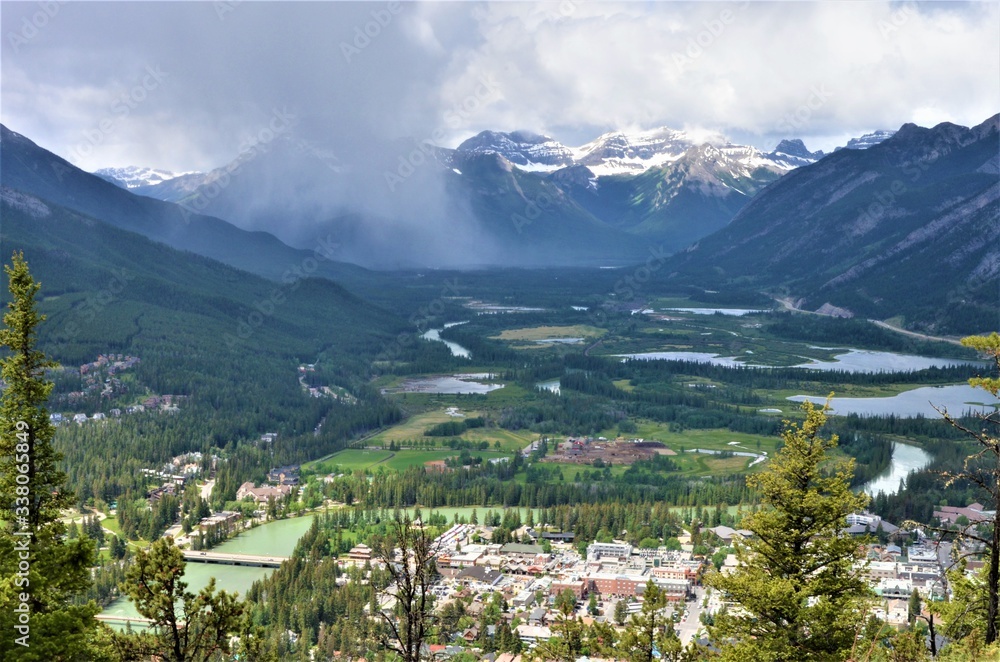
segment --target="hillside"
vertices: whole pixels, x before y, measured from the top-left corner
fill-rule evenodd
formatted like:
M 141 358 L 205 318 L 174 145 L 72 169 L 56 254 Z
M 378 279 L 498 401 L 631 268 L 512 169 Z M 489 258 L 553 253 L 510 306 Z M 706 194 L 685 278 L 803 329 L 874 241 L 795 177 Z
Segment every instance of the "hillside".
M 664 249 L 672 252 L 682 250 L 695 241 L 727 225 L 734 216 L 761 188 L 782 176 L 785 171 L 776 170 L 772 164 L 755 163 L 752 154 L 740 154 L 741 149 L 723 149 L 704 145 L 691 148 L 674 162 L 649 169 L 637 175 L 618 175 L 584 178 L 581 166 L 553 173 L 552 179 L 568 192 L 574 200 L 600 218 L 607 219 L 615 227 L 662 244 Z
M 0 188 L 1 242 L 8 263 L 11 251 L 22 250 L 40 287 L 39 308 L 48 318 L 40 327 L 39 348 L 65 368 L 51 374 L 56 384 L 49 410 L 70 416 L 100 413 L 117 419 L 113 426 L 61 426 L 58 444 L 71 485 L 82 498 L 93 494 L 110 501 L 133 494 L 142 497 L 149 487 L 139 468 L 158 466 L 178 453 L 224 449 L 229 460 L 219 477 L 222 493 L 231 499 L 239 482 L 262 473 L 273 458 L 285 461 L 325 454 L 342 447 L 345 440 L 397 418 L 397 410 L 368 385 L 376 357 L 392 348 L 394 340 L 413 326 L 363 301 L 327 279 L 314 278 L 278 283 L 149 239 L 19 191 Z M 110 355 L 135 361 L 126 374 L 90 376 L 83 367 Z M 322 375 L 308 385 L 329 387 L 345 398 L 312 395 L 301 380 L 301 364 L 321 365 Z M 266 431 L 281 435 L 264 456 L 254 444 Z M 147 412 L 135 414 L 141 403 Z
M 759 193 L 726 227 L 673 258 L 665 272 L 710 288 L 724 283 L 749 285 L 791 298 L 800 307 L 811 310 L 843 309 L 841 313 L 882 319 L 896 317 L 908 326 L 941 332 L 970 333 L 995 328 L 1000 308 L 1000 187 L 998 160 L 998 116 L 969 129 L 945 123 L 930 129 L 905 124 L 894 136 L 865 150 L 840 150 L 814 164 L 796 170 Z
M 263 232 L 248 232 L 218 218 L 194 213 L 177 205 L 134 194 L 95 175 L 83 171 L 4 126 L 0 125 L 0 179 L 5 187 L 14 189 L 164 243 L 174 248 L 193 252 L 270 279 L 279 280 L 287 276 L 288 270 L 314 255 L 313 250 L 296 250 L 284 244 L 271 234 Z M 313 275 L 363 283 L 368 274 L 359 268 L 320 258 Z M 310 245 L 323 251 L 326 238 L 316 235 Z
M 81 363 L 105 351 L 127 351 L 142 355 L 178 356 L 183 363 L 239 361 L 249 352 L 268 363 L 277 360 L 291 367 L 298 361 L 313 361 L 321 351 L 350 362 L 375 354 L 402 325 L 391 314 L 365 303 L 329 280 L 314 278 L 279 284 L 189 252 L 182 251 L 5 186 L 2 190 L 3 227 L 1 237 L 5 252 L 24 250 L 36 277 L 43 283 L 43 310 L 51 319 L 43 329 L 44 348 L 62 362 Z
M 798 166 L 815 161 L 821 154 L 808 152 L 800 141 L 768 154 L 715 137 L 711 145 L 679 131 L 664 128 L 633 134 L 611 132 L 581 147 L 570 148 L 546 136 L 523 132 L 481 132 L 452 150 L 410 140 L 366 143 L 363 153 L 348 162 L 326 146 L 284 132 L 263 148 L 246 152 L 228 164 L 205 174 L 189 175 L 134 190 L 140 194 L 179 203 L 191 209 L 225 219 L 244 229 L 268 231 L 292 246 L 305 247 L 315 234 L 332 233 L 342 243 L 337 258 L 373 268 L 585 265 L 596 266 L 642 261 L 651 240 L 664 251 L 677 251 L 726 224 L 760 188 Z

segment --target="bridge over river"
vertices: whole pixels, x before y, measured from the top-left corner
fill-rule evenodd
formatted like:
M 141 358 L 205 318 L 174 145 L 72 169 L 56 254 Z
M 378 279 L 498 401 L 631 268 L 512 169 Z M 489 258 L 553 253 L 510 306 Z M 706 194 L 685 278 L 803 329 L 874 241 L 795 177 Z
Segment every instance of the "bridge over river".
M 122 623 L 149 625 L 154 623 L 154 620 L 137 616 L 119 616 L 101 613 L 96 615 L 95 619 L 103 622 Z
M 208 551 L 200 551 L 182 550 L 185 561 L 190 562 L 209 563 L 242 566 L 265 567 L 277 568 L 289 557 L 261 555 L 239 554 Z

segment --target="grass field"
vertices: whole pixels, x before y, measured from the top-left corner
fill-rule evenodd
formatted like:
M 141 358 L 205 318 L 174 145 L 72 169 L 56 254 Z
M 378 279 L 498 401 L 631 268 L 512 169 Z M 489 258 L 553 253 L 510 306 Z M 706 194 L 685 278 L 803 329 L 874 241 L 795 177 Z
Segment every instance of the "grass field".
M 496 513 L 502 514 L 508 510 L 517 510 L 520 514 L 522 522 L 526 521 L 528 508 L 506 509 L 501 506 L 484 507 L 480 506 L 467 506 L 465 507 L 444 507 L 431 509 L 424 507 L 420 508 L 421 514 L 425 519 L 432 513 L 442 514 L 448 519 L 449 523 L 453 521 L 456 516 L 468 520 L 470 519 L 475 509 L 478 518 L 481 524 L 485 514 L 491 510 Z M 415 509 L 405 509 L 406 514 L 413 517 Z M 540 511 L 535 508 L 534 515 L 536 518 L 540 515 Z
M 486 395 L 487 400 L 491 406 L 495 407 L 512 406 L 516 406 L 523 403 L 525 397 L 534 397 L 537 395 L 533 390 L 529 391 L 515 384 L 508 383 L 505 388 L 492 391 Z
M 738 456 L 723 458 L 715 457 L 711 455 L 690 452 L 686 452 L 675 456 L 670 456 L 670 460 L 678 466 L 679 470 L 675 475 L 682 475 L 691 477 L 725 475 L 736 473 L 744 473 L 752 458 Z M 541 465 L 549 470 L 558 469 L 562 475 L 562 480 L 568 482 L 575 482 L 577 475 L 586 471 L 603 471 L 603 469 L 597 469 L 591 465 L 569 463 L 545 462 Z M 613 477 L 618 477 L 624 474 L 628 469 L 628 465 L 611 465 L 610 472 Z M 526 476 L 522 473 L 517 476 L 518 482 L 524 483 Z M 553 480 L 561 480 L 557 477 L 553 476 Z
M 411 450 L 396 451 L 395 456 L 380 465 L 392 470 L 404 470 L 412 466 L 423 466 L 428 462 L 442 460 L 451 457 L 457 457 L 461 451 L 448 449 L 439 451 Z M 509 454 L 486 451 L 469 451 L 470 456 L 483 458 L 484 462 L 492 458 L 509 457 Z
M 116 517 L 107 517 L 101 521 L 102 527 L 120 536 L 121 534 L 121 529 Z
M 391 441 L 424 439 L 424 432 L 435 425 L 446 422 L 459 421 L 480 416 L 482 412 L 475 410 L 468 410 L 459 406 L 458 411 L 465 416 L 459 417 L 451 416 L 443 409 L 416 414 L 405 421 L 374 436 L 369 440 L 368 445 L 377 445 L 383 442 L 387 445 Z
M 334 454 L 320 461 L 312 463 L 305 470 L 323 474 L 339 471 L 344 472 L 384 468 L 390 471 L 401 471 L 413 466 L 422 466 L 431 461 L 443 460 L 450 457 L 457 457 L 462 451 L 449 449 L 437 450 L 407 449 L 395 451 L 372 449 L 348 449 Z M 470 456 L 483 458 L 484 462 L 492 458 L 509 457 L 509 453 L 503 452 L 470 450 Z
M 440 445 L 445 444 L 450 437 L 424 437 L 424 432 L 435 425 L 445 422 L 462 420 L 482 415 L 481 411 L 458 408 L 465 418 L 449 416 L 444 409 L 431 411 L 415 415 L 403 422 L 372 437 L 365 444 L 369 446 L 388 446 L 390 442 L 406 445 L 414 441 L 435 441 Z M 498 428 L 473 428 L 464 432 L 459 438 L 474 443 L 485 441 L 489 444 L 490 450 L 495 450 L 495 444 L 499 441 L 501 451 L 510 452 L 524 448 L 538 435 L 528 432 L 514 432 Z
M 572 325 L 570 326 L 543 326 L 505 330 L 497 336 L 491 336 L 495 339 L 511 341 L 535 341 L 553 338 L 573 338 L 577 337 L 588 338 L 595 338 L 603 336 L 607 331 L 597 327 L 586 325 Z
M 736 450 L 757 453 L 762 451 L 772 454 L 779 440 L 777 437 L 772 437 L 735 432 L 724 429 L 703 429 L 685 430 L 681 432 L 671 432 L 668 424 L 643 420 L 637 423 L 637 432 L 627 436 L 663 442 L 667 447 L 675 451 L 699 448 L 714 450 Z M 607 430 L 599 434 L 613 439 L 617 434 L 615 430 Z M 729 445 L 735 441 L 739 445 Z
M 495 449 L 494 444 L 499 441 L 501 450 L 508 452 L 523 449 L 539 436 L 529 431 L 516 432 L 497 428 L 474 428 L 466 431 L 461 438 L 477 443 L 481 441 L 488 441 L 491 449 Z
M 429 453 L 428 459 L 442 459 L 449 456 L 457 455 L 461 451 L 449 449 L 446 444 L 451 437 L 426 437 L 423 432 L 440 423 L 465 419 L 447 414 L 444 408 L 436 409 L 415 415 L 403 422 L 368 438 L 364 443 L 367 449 L 349 449 L 305 463 L 301 466 L 303 472 L 330 473 L 338 464 L 342 471 L 364 470 L 384 461 L 390 470 L 422 463 L 414 453 Z M 475 444 L 487 442 L 490 453 L 475 452 L 485 457 L 496 457 L 496 444 L 499 443 L 500 454 L 505 455 L 524 448 L 538 436 L 528 431 L 512 431 L 499 428 L 472 428 L 456 438 Z M 432 441 L 436 443 L 438 449 L 423 449 L 396 451 L 400 455 L 390 460 L 389 444 L 393 442 L 397 445 L 407 446 L 415 442 L 427 443 Z M 480 410 L 464 408 L 456 404 L 466 419 L 483 415 Z M 432 396 L 442 398 L 455 396 Z
M 752 458 L 736 456 L 725 458 L 719 458 L 711 455 L 688 452 L 677 456 L 672 456 L 670 459 L 680 466 L 684 474 L 694 476 L 724 475 L 745 472 Z M 763 463 L 755 466 L 754 468 L 767 465 Z
M 308 463 L 302 466 L 303 471 L 314 471 L 318 473 L 330 473 L 336 468 L 343 472 L 348 472 L 367 469 L 379 463 L 387 460 L 393 456 L 392 452 L 379 450 L 349 449 L 334 454 L 319 461 Z
M 753 458 L 738 456 L 720 458 L 712 455 L 693 452 L 689 451 L 669 457 L 678 467 L 678 472 L 671 474 L 688 477 L 715 476 L 744 473 Z M 562 477 L 555 474 L 549 479 L 556 481 L 575 482 L 583 472 L 604 471 L 587 464 L 544 462 L 540 466 L 549 471 L 558 471 Z M 621 476 L 628 470 L 628 465 L 616 465 L 610 467 L 610 475 L 616 478 Z M 519 473 L 516 478 L 517 482 L 524 483 L 526 479 L 525 473 Z M 763 463 L 755 466 L 754 470 L 767 464 Z M 726 450 L 735 450 L 732 446 Z M 736 448 L 743 451 L 748 449 Z
M 562 481 L 569 483 L 574 482 L 576 475 L 585 471 L 603 471 L 603 469 L 598 469 L 590 465 L 569 463 L 551 462 L 543 462 L 540 466 L 549 471 L 558 470 L 562 475 Z M 610 474 L 615 477 L 621 476 L 628 468 L 626 465 L 614 465 L 610 467 Z M 526 476 L 524 473 L 520 473 L 516 476 L 516 480 L 521 483 L 525 482 Z M 561 479 L 553 477 L 557 482 Z

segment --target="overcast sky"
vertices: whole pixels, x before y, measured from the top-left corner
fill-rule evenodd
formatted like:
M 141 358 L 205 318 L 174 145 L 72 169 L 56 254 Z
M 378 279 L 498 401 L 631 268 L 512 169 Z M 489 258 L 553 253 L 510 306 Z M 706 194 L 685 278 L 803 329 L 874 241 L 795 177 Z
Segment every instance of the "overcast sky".
M 802 137 L 810 149 L 829 149 L 863 132 L 914 122 L 928 127 L 943 121 L 973 126 L 1000 110 L 1000 3 L 791 2 L 683 3 L 678 2 L 424 3 L 219 2 L 1 3 L 0 121 L 85 169 L 135 164 L 184 171 L 219 167 L 272 129 L 292 125 L 299 136 L 324 141 L 345 161 L 373 137 L 410 136 L 450 147 L 483 129 L 537 131 L 577 146 L 608 130 L 667 127 L 723 133 L 735 141 L 770 149 L 783 137 Z

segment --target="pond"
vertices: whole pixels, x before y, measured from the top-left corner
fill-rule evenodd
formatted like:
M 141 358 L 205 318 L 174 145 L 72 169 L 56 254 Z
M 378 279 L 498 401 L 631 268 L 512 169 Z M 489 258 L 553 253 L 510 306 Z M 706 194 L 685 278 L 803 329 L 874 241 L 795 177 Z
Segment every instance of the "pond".
M 970 361 L 900 354 L 889 352 L 845 348 L 844 353 L 835 355 L 832 361 L 811 360 L 791 367 L 820 370 L 839 370 L 852 373 L 903 372 L 920 370 L 935 367 L 947 367 L 964 364 L 975 364 L 975 361 Z M 628 358 L 647 360 L 673 360 L 706 363 L 726 367 L 766 367 L 742 361 L 734 357 L 725 357 L 715 353 L 682 351 L 660 351 L 618 355 Z
M 934 407 L 945 408 L 953 415 L 961 415 L 970 410 L 980 412 L 987 406 L 992 407 L 1000 404 L 999 400 L 983 390 L 965 384 L 916 388 L 891 397 L 849 398 L 834 397 L 831 401 L 831 413 L 839 415 L 855 414 L 865 416 L 894 415 L 900 417 L 910 417 L 923 416 L 931 418 L 941 417 Z M 826 401 L 825 396 L 796 395 L 786 399 L 796 402 L 809 401 L 820 404 Z
M 467 308 L 475 311 L 479 314 L 515 313 L 526 312 L 542 312 L 545 308 L 514 305 L 506 305 L 475 301 L 471 301 L 463 305 Z
M 546 390 L 556 394 L 560 394 L 560 390 L 561 386 L 559 379 L 554 379 L 536 383 L 536 389 Z
M 716 365 L 727 367 L 747 367 L 747 364 L 737 360 L 733 357 L 723 357 L 719 355 L 705 352 L 675 351 L 661 351 L 657 352 L 648 352 L 629 354 L 615 355 L 621 357 L 642 360 L 661 360 L 688 361 L 700 363 L 709 363 Z
M 815 360 L 795 366 L 803 368 L 819 370 L 839 370 L 855 373 L 895 372 L 903 372 L 921 370 L 933 367 L 950 367 L 963 364 L 971 364 L 976 362 L 953 359 L 945 359 L 880 351 L 849 349 L 845 353 L 836 355 L 833 361 L 821 361 Z
M 504 387 L 505 384 L 485 383 L 474 380 L 479 379 L 488 379 L 489 375 L 482 373 L 475 374 L 462 374 L 406 379 L 398 387 L 387 392 L 421 393 L 438 394 L 484 394 Z
M 763 313 L 769 311 L 758 309 L 717 308 L 695 308 L 670 307 L 661 309 L 665 311 L 688 313 L 702 315 L 708 315 L 719 314 L 733 316 L 743 316 L 751 314 Z

